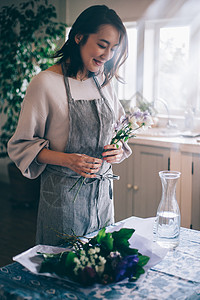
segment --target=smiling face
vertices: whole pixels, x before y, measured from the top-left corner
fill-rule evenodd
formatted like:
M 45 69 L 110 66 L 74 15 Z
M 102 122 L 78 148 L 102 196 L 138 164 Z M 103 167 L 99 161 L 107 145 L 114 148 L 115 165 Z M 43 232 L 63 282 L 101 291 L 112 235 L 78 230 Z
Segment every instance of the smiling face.
M 112 58 L 115 52 L 119 45 L 119 40 L 120 36 L 118 30 L 112 25 L 107 24 L 105 25 L 101 25 L 97 33 L 90 34 L 85 44 L 81 45 L 81 41 L 84 35 L 76 35 L 75 40 L 77 44 L 80 43 L 80 52 L 84 67 L 83 73 L 84 77 L 88 72 L 88 71 L 93 72 L 98 72 L 106 62 Z

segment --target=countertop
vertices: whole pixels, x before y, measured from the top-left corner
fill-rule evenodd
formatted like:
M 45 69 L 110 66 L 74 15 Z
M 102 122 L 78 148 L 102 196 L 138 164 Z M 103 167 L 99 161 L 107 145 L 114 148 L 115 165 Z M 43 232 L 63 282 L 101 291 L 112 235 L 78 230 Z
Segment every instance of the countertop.
M 145 145 L 159 147 L 168 148 L 183 152 L 187 152 L 200 154 L 200 136 L 197 135 L 196 137 L 185 137 L 186 133 L 185 133 L 183 137 L 182 135 L 174 132 L 174 134 L 169 132 L 169 135 L 165 134 L 162 135 L 162 131 L 159 131 L 159 129 L 153 130 L 155 129 L 150 129 L 146 131 L 142 131 L 141 133 L 136 133 L 136 137 L 130 139 L 129 142 L 130 144 Z

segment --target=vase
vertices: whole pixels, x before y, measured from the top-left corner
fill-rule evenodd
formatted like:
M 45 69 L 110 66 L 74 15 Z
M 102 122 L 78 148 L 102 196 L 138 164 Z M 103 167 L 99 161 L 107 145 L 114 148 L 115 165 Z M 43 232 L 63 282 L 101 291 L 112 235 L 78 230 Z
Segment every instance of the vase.
M 160 203 L 158 207 L 157 212 L 155 224 L 155 239 L 158 244 L 162 247 L 172 249 L 178 246 L 179 242 L 180 230 L 180 212 L 178 204 L 176 198 L 176 185 L 177 181 L 181 174 L 180 172 L 174 171 L 160 171 L 159 174 L 161 180 L 162 186 L 162 194 Z

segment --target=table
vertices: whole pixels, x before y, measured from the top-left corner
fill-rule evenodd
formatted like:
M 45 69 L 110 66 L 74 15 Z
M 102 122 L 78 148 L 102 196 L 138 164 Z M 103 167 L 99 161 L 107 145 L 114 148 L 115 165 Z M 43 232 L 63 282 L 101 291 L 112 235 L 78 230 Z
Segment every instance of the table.
M 132 299 L 182 299 L 195 300 L 200 299 L 200 232 L 191 229 L 181 228 L 180 243 L 178 247 L 174 250 L 169 251 L 162 261 L 147 271 L 141 280 L 137 282 L 120 282 L 116 284 L 112 284 L 105 286 L 97 286 L 89 288 L 82 288 L 78 285 L 59 279 L 36 275 L 31 273 L 24 267 L 20 264 L 16 262 L 7 266 L 0 268 L 0 299 L 27 299 L 31 299 L 35 300 L 40 299 L 68 299 L 79 300 L 89 299 L 93 300 L 102 299 L 125 299 L 123 300 Z M 132 217 L 120 222 L 134 221 L 134 217 Z

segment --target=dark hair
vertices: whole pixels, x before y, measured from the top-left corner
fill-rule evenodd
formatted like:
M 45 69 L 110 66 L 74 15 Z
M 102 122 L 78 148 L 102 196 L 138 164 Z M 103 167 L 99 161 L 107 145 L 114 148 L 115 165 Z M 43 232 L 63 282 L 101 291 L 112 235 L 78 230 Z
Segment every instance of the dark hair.
M 78 71 L 83 69 L 83 64 L 82 59 L 80 53 L 80 45 L 84 45 L 87 41 L 89 35 L 98 32 L 100 26 L 105 24 L 109 24 L 113 26 L 119 31 L 120 37 L 119 46 L 113 57 L 105 63 L 104 68 L 105 80 L 103 85 L 106 85 L 112 78 L 114 76 L 119 80 L 121 79 L 118 73 L 119 67 L 123 64 L 127 57 L 128 52 L 127 47 L 128 42 L 126 30 L 120 18 L 113 9 L 109 9 L 106 5 L 94 5 L 84 10 L 78 17 L 72 26 L 71 30 L 70 30 L 68 39 L 60 50 L 56 52 L 54 58 L 60 58 L 57 63 L 61 63 L 69 59 L 69 63 L 67 66 L 67 76 L 71 76 L 76 77 Z M 78 45 L 75 41 L 75 37 L 78 33 L 84 36 Z M 91 76 L 95 73 L 90 72 L 89 76 Z

